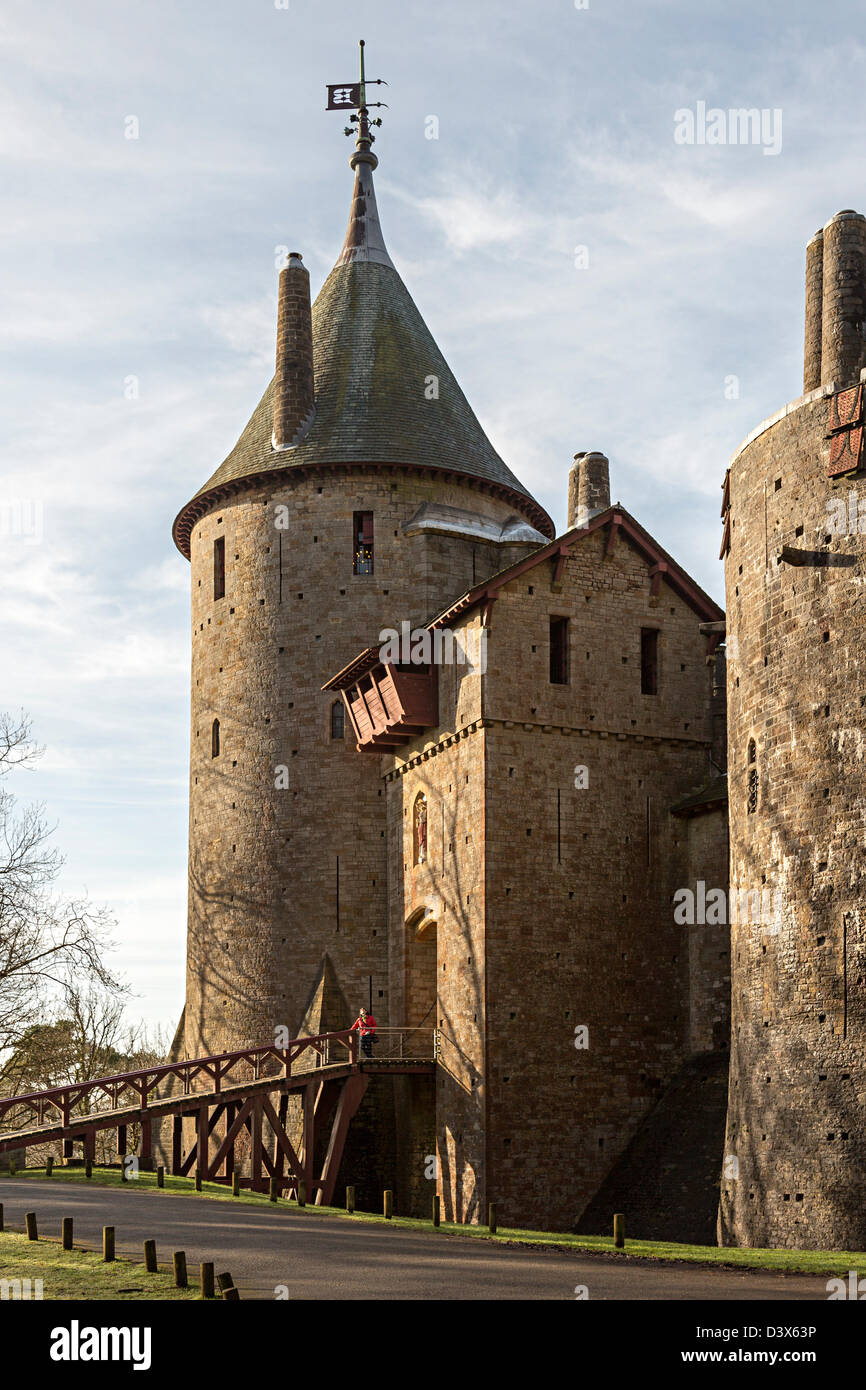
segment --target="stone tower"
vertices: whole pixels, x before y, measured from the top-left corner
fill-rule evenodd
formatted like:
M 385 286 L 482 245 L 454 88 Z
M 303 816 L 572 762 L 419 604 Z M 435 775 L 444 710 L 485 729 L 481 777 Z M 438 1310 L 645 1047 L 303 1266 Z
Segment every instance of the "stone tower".
M 866 324 L 866 218 L 844 210 L 815 235 L 807 250 L 804 394 L 758 426 L 733 457 L 725 482 L 723 555 L 725 559 L 728 617 L 729 774 L 732 890 L 738 890 L 732 925 L 732 1051 L 727 1138 L 721 1191 L 720 1232 L 722 1244 L 861 1249 L 866 1238 L 866 987 L 864 689 L 866 488 L 862 466 L 864 331 Z
M 425 620 L 449 599 L 553 535 L 552 523 L 491 446 L 390 259 L 381 232 L 372 179 L 376 162 L 366 110 L 361 109 L 352 163 L 354 186 L 347 235 L 336 264 L 310 310 L 309 276 L 295 252 L 280 275 L 276 374 L 230 455 L 179 514 L 174 527 L 175 542 L 192 564 L 191 746 L 188 955 L 184 1045 L 187 1056 L 270 1042 L 280 1025 L 295 1033 L 347 1027 L 361 1005 L 372 1003 L 381 1026 L 389 1024 L 385 804 L 376 760 L 358 756 L 344 726 L 342 701 L 321 685 L 381 628 Z

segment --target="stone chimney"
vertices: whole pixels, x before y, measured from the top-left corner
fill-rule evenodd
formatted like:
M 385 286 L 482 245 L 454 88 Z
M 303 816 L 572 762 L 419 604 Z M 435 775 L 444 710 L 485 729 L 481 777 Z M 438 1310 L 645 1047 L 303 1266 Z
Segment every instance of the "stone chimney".
M 276 368 L 273 393 L 273 447 L 278 450 L 295 447 L 307 433 L 314 416 L 314 387 L 310 279 L 299 253 L 291 252 L 286 266 L 280 272 L 279 285 L 276 353 Z
M 833 382 L 839 388 L 855 384 L 866 361 L 866 217 L 852 210 L 843 210 L 834 216 L 808 243 L 806 263 L 806 307 L 804 365 L 804 393 Z
M 585 452 L 576 454 L 569 476 L 568 507 L 568 528 L 582 527 L 594 516 L 610 507 L 609 460 L 600 452 Z

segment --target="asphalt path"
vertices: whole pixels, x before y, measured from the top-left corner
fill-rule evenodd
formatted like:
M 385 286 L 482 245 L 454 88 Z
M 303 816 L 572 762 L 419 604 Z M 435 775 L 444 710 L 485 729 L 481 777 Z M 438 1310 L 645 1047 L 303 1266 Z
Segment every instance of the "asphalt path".
M 102 1226 L 115 1225 L 117 1255 L 141 1261 L 143 1240 L 155 1238 L 160 1265 L 170 1265 L 173 1250 L 185 1250 L 191 1278 L 197 1275 L 199 1261 L 213 1260 L 217 1272 L 230 1271 L 243 1299 L 338 1300 L 574 1300 L 584 1285 L 590 1300 L 782 1300 L 827 1300 L 827 1278 L 707 1267 L 509 1247 L 442 1233 L 426 1233 L 307 1213 L 296 1208 L 256 1209 L 248 1205 L 124 1188 L 87 1187 L 49 1180 L 0 1179 L 6 1230 L 24 1231 L 24 1212 L 36 1211 L 40 1235 L 59 1236 L 62 1216 L 73 1216 L 75 1244 L 101 1249 Z M 147 1278 L 142 1269 L 132 1282 Z

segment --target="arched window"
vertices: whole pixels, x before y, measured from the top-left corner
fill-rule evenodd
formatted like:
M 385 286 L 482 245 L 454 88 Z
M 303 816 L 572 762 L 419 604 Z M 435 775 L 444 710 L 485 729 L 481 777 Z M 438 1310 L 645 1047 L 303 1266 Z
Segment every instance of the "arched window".
M 213 759 L 220 755 L 220 723 L 218 719 L 214 719 L 212 726 L 212 742 L 211 755 Z
M 747 809 L 748 814 L 756 813 L 758 805 L 758 788 L 759 784 L 755 740 L 751 738 L 748 745 L 747 762 L 748 760 Z
M 330 727 L 332 740 L 340 739 L 344 739 L 345 733 L 345 707 L 342 699 L 338 699 L 331 705 L 331 720 Z
M 420 791 L 415 799 L 413 811 L 413 865 L 419 865 L 425 863 L 428 856 L 427 833 L 427 804 L 425 795 Z

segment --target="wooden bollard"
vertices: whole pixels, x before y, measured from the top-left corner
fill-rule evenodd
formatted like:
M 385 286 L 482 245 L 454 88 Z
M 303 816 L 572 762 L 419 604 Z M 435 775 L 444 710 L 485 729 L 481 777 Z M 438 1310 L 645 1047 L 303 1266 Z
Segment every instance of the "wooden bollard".
M 173 1266 L 175 1287 L 184 1289 L 188 1287 L 186 1256 L 184 1251 L 175 1251 L 173 1254 Z
M 4 1228 L 4 1216 L 3 1205 L 4 1204 L 0 1203 L 0 1232 L 3 1232 Z
M 209 1299 L 214 1297 L 215 1290 L 214 1266 L 213 1262 L 201 1262 L 200 1267 L 200 1287 L 202 1299 Z
M 488 1228 L 491 1234 L 497 1234 L 497 1208 L 495 1203 L 488 1203 Z
M 224 1301 L 240 1301 L 240 1297 L 238 1289 L 233 1285 L 232 1285 L 224 1290 L 222 1296 Z
M 433 1226 L 438 1228 L 440 1226 L 441 1210 L 440 1196 L 438 1194 L 434 1194 L 432 1204 L 433 1209 L 432 1218 Z
M 304 1179 L 300 1179 L 297 1186 L 297 1203 L 299 1207 L 304 1208 L 306 1205 L 306 1184 Z
M 196 1170 L 195 1177 L 195 1190 L 201 1193 L 202 1189 L 202 1174 L 200 1170 Z
M 613 1231 L 614 1247 L 620 1249 L 624 1248 L 625 1242 L 625 1218 L 623 1213 L 614 1214 L 613 1221 Z
M 157 1187 L 161 1189 L 164 1188 L 165 1170 L 163 1165 L 158 1165 L 156 1173 L 157 1181 Z
M 73 1219 L 71 1216 L 62 1218 L 61 1229 L 61 1243 L 64 1250 L 73 1250 Z
M 238 1197 L 240 1193 L 239 1176 L 236 1172 L 232 1174 L 232 1197 Z
M 228 1291 L 234 1287 L 233 1280 L 230 1272 L 226 1271 L 217 1275 L 217 1284 L 221 1294 L 224 1298 Z
M 384 1215 L 385 1219 L 392 1219 L 393 1215 L 393 1191 L 387 1188 L 384 1192 Z
M 88 1180 L 92 1177 L 93 1165 L 92 1159 L 88 1158 L 85 1161 L 85 1176 Z
M 13 1178 L 16 1174 L 16 1164 L 14 1159 L 10 1159 L 9 1168 L 9 1176 Z
M 277 1203 L 279 1192 L 278 1182 L 276 1178 L 271 1178 L 269 1182 L 269 1200 L 273 1203 Z
M 143 1246 L 144 1248 L 145 1270 L 149 1273 L 157 1273 L 158 1269 L 156 1249 L 156 1243 L 154 1239 L 144 1240 Z
M 352 1214 L 355 1212 L 355 1188 L 352 1184 L 346 1187 L 346 1209 L 347 1213 Z
M 120 1179 L 121 1183 L 126 1183 L 128 1180 L 125 1162 L 125 1156 L 121 1156 L 120 1169 Z
M 35 1212 L 29 1212 L 25 1214 L 25 1227 L 28 1240 L 33 1241 L 38 1240 L 37 1221 Z
M 53 1156 L 49 1155 L 46 1159 L 46 1176 L 51 1178 L 53 1171 L 53 1166 L 54 1160 Z
M 103 1229 L 103 1262 L 113 1262 L 115 1258 L 115 1227 L 106 1225 Z

